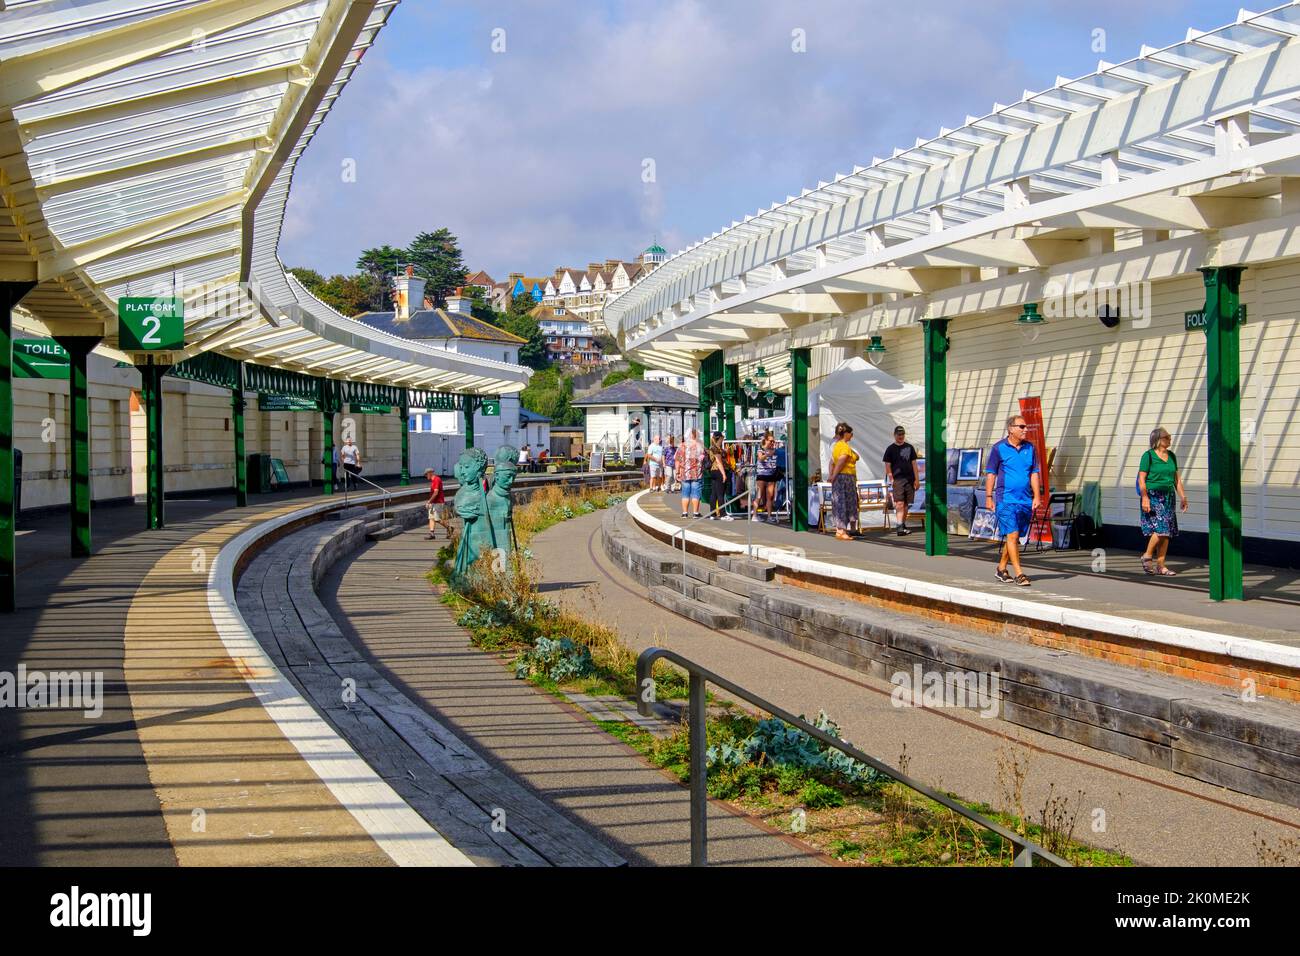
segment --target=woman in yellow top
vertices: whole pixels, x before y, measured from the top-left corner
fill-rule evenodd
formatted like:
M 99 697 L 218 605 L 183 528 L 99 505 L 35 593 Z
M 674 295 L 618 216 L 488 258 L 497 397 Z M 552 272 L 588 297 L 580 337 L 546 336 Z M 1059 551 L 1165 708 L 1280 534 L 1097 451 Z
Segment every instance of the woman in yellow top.
M 847 423 L 841 422 L 836 426 L 835 433 L 836 440 L 832 447 L 829 479 L 832 485 L 832 517 L 835 528 L 835 536 L 841 540 L 851 540 L 848 530 L 850 526 L 856 526 L 859 508 L 856 483 L 856 465 L 860 456 L 850 446 L 854 431 Z

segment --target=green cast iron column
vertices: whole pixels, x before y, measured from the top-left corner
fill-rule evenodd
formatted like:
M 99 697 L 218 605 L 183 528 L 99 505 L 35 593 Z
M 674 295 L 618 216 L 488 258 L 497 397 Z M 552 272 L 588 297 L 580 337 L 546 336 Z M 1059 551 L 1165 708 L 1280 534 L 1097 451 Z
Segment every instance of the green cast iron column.
M 474 419 L 475 403 L 474 396 L 467 394 L 462 396 L 462 408 L 464 423 L 465 446 L 467 450 L 474 447 Z
M 70 410 L 68 456 L 70 490 L 70 544 L 72 557 L 88 557 L 92 554 L 90 463 L 90 428 L 87 366 L 89 353 L 101 341 L 100 337 L 80 336 L 56 336 L 56 340 L 69 354 L 69 386 Z
M 243 361 L 236 364 L 236 383 L 232 391 L 232 424 L 234 435 L 234 462 L 236 507 L 246 507 L 248 502 L 246 448 L 245 435 L 245 373 Z
M 725 439 L 730 442 L 736 440 L 736 418 L 735 414 L 737 397 L 741 394 L 739 386 L 739 365 L 725 364 L 723 368 L 722 407 L 722 429 Z
M 16 605 L 16 533 L 15 470 L 13 437 L 12 346 L 12 306 L 18 303 L 34 284 L 25 282 L 0 282 L 0 612 L 13 612 Z
M 1205 316 L 1207 368 L 1209 445 L 1209 536 L 1210 598 L 1215 601 L 1244 599 L 1241 513 L 1240 367 L 1239 283 L 1243 267 L 1201 268 L 1206 290 Z
M 399 407 L 401 434 L 401 466 L 400 485 L 410 485 L 409 438 L 409 392 L 404 386 L 400 393 L 400 402 Z
M 322 494 L 333 495 L 337 476 L 334 455 L 334 408 L 328 379 L 321 378 L 320 383 L 320 405 L 322 417 L 323 436 L 322 440 L 323 452 L 323 481 Z
M 699 416 L 698 431 L 701 442 L 707 448 L 710 442 L 710 421 L 713 405 L 713 396 L 718 387 L 718 381 L 722 376 L 722 351 L 716 351 L 703 359 L 700 364 L 698 376 L 699 392 Z M 701 482 L 701 501 L 709 501 L 711 493 L 711 473 L 706 455 Z
M 947 451 L 946 432 L 947 380 L 946 369 L 948 348 L 947 319 L 931 319 L 923 322 L 924 352 L 926 495 L 925 547 L 927 556 L 946 555 L 948 551 L 947 512 Z
M 165 472 L 164 447 L 163 378 L 170 366 L 154 363 L 154 356 L 148 356 L 147 364 L 139 367 L 142 379 L 142 390 L 146 408 L 146 529 L 156 530 L 165 527 Z
M 800 348 L 790 350 L 792 418 L 787 454 L 787 465 L 792 478 L 791 502 L 792 528 L 796 531 L 808 531 L 813 517 L 808 514 L 809 482 L 808 375 L 810 363 L 810 348 Z

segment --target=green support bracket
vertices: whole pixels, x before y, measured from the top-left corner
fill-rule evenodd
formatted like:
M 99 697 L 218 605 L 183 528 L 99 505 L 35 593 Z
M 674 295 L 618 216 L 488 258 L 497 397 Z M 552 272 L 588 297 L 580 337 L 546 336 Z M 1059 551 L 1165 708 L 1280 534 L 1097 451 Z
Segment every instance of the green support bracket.
M 948 319 L 931 319 L 923 322 L 925 411 L 925 457 L 927 462 L 925 488 L 925 546 L 927 555 L 938 556 L 948 554 L 947 509 L 947 385 Z
M 787 465 L 792 478 L 791 502 L 792 528 L 796 531 L 808 531 L 812 522 L 808 511 L 809 473 L 808 381 L 810 362 L 810 348 L 790 349 L 792 420 L 787 450 Z
M 462 408 L 464 423 L 465 446 L 467 450 L 473 448 L 475 439 L 474 430 L 474 414 L 478 407 L 478 403 L 473 395 L 465 394 L 462 398 Z
M 146 414 L 146 528 L 152 530 L 162 529 L 165 525 L 165 482 L 163 394 L 162 381 L 171 366 L 155 363 L 153 356 L 148 356 L 146 365 L 139 366 Z
M 12 386 L 13 367 L 12 350 L 12 309 L 35 284 L 28 282 L 0 282 L 0 612 L 14 612 L 16 605 L 16 535 L 15 462 L 13 436 L 13 412 L 14 408 Z
M 69 388 L 70 410 L 68 457 L 70 492 L 70 552 L 72 557 L 89 557 L 92 552 L 90 467 L 90 429 L 87 366 L 89 353 L 102 341 L 99 336 L 57 336 L 56 340 L 69 354 Z
M 1209 556 L 1211 601 L 1244 599 L 1241 492 L 1241 419 L 1239 286 L 1243 267 L 1201 268 L 1206 291 L 1205 316 L 1208 402 L 1207 406 L 1209 458 Z
M 235 386 L 231 389 L 232 411 L 232 427 L 234 434 L 234 463 L 236 507 L 244 507 L 248 506 L 247 465 L 245 434 L 245 371 L 243 363 L 239 361 L 235 374 Z
M 409 454 L 410 450 L 409 435 L 410 430 L 409 393 L 406 388 L 400 388 L 400 401 L 398 405 L 400 418 L 401 438 L 401 467 L 400 484 L 406 486 L 410 484 L 410 463 Z

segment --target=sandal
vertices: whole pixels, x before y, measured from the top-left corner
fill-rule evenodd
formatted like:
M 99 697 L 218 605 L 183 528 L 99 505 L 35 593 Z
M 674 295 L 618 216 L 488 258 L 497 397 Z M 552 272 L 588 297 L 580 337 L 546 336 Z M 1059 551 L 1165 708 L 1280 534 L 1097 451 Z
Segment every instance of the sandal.
M 1177 572 L 1163 566 L 1158 569 L 1156 573 L 1161 576 L 1177 576 Z
M 1014 578 L 1014 583 L 1019 586 L 1026 587 L 1030 586 L 1031 582 L 1029 578 L 1025 574 L 1021 573 Z
M 845 533 L 836 531 L 835 535 L 835 539 L 843 541 L 849 541 L 853 540 L 851 536 Z
M 1152 559 L 1149 557 L 1144 555 L 1141 559 L 1142 566 L 1145 573 L 1149 575 L 1153 575 L 1157 573 L 1154 569 L 1152 563 Z

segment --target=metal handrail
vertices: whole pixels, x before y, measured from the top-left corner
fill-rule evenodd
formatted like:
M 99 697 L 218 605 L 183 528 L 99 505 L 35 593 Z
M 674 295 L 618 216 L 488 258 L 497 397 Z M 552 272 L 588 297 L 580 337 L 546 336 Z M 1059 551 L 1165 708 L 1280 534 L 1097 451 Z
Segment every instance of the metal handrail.
M 655 702 L 653 664 L 658 658 L 668 660 L 685 669 L 689 677 L 688 726 L 689 732 L 689 771 L 691 838 L 691 866 L 707 866 L 707 840 L 706 683 L 712 683 L 824 743 L 1002 837 L 1018 849 L 1012 864 L 1018 867 L 1034 866 L 1035 857 L 1062 868 L 1073 866 L 1069 862 L 1026 838 L 990 820 L 841 740 L 675 652 L 651 646 L 640 654 L 637 661 L 638 711 L 642 716 L 654 716 L 651 705 Z
M 377 483 L 358 474 L 349 473 L 344 469 L 344 502 L 346 507 L 349 501 L 349 479 L 355 479 L 363 482 L 378 490 L 382 494 L 381 519 L 387 521 L 388 513 L 391 502 L 392 493 L 387 489 Z

